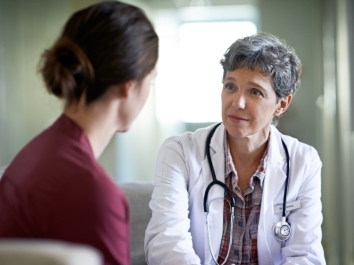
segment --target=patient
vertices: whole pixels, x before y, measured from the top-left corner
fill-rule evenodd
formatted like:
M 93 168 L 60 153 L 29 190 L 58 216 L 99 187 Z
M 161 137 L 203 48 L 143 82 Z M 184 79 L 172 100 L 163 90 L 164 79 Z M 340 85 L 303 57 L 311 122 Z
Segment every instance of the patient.
M 98 3 L 75 13 L 66 24 L 62 33 L 51 49 L 45 51 L 41 61 L 41 72 L 48 91 L 64 101 L 63 113 L 52 125 L 37 136 L 22 149 L 5 171 L 0 183 L 0 238 L 22 238 L 53 239 L 90 245 L 100 250 L 104 257 L 104 264 L 130 264 L 129 214 L 127 202 L 122 192 L 109 177 L 97 160 L 115 133 L 127 131 L 143 107 L 149 94 L 150 84 L 155 76 L 155 67 L 158 55 L 158 38 L 150 22 L 141 10 L 128 4 L 113 1 Z

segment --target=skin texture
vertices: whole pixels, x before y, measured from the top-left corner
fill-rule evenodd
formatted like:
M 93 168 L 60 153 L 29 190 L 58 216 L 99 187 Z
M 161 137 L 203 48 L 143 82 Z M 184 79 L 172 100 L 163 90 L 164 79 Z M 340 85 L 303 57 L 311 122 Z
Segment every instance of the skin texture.
M 121 90 L 128 93 L 123 95 L 126 99 L 121 105 L 118 114 L 119 120 L 126 123 L 121 125 L 118 131 L 121 132 L 127 131 L 142 109 L 146 102 L 150 92 L 151 83 L 155 79 L 156 75 L 156 70 L 154 69 L 141 81 L 133 81 L 130 85 L 130 89 Z
M 64 110 L 64 114 L 66 115 L 85 131 L 96 158 L 98 158 L 106 147 L 113 136 L 116 132 L 124 132 L 128 131 L 132 123 L 136 118 L 142 109 L 149 95 L 151 83 L 157 74 L 154 68 L 142 81 L 134 80 L 121 84 L 113 85 L 108 89 L 106 93 L 96 100 L 87 105 L 85 101 L 85 94 L 83 94 L 78 102 L 67 105 Z
M 223 87 L 221 95 L 222 103 L 222 119 L 227 131 L 227 135 L 230 148 L 233 159 L 239 178 L 239 186 L 242 192 L 248 187 L 250 178 L 257 168 L 266 148 L 269 135 L 271 122 L 274 115 L 278 116 L 284 112 L 290 104 L 292 99 L 292 95 L 277 100 L 276 94 L 274 90 L 271 77 L 260 72 L 257 69 L 253 70 L 246 68 L 239 68 L 235 70 L 227 72 L 223 83 Z

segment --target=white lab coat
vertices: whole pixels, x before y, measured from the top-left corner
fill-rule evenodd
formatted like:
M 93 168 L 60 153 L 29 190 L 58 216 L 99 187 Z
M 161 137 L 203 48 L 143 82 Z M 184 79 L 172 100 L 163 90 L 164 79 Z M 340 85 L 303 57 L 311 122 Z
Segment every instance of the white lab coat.
M 315 149 L 291 137 L 283 135 L 272 125 L 268 163 L 264 182 L 260 216 L 258 228 L 258 261 L 260 265 L 281 264 L 325 264 L 323 249 L 321 243 L 322 204 L 320 200 L 321 192 L 321 162 Z M 209 250 L 205 214 L 203 208 L 203 201 L 205 189 L 212 180 L 205 152 L 205 145 L 207 136 L 212 126 L 192 133 L 186 133 L 181 136 L 172 137 L 166 140 L 161 147 L 157 159 L 153 193 L 150 205 L 152 216 L 145 235 L 145 252 L 148 265 L 215 264 Z M 284 242 L 277 241 L 273 234 L 273 225 L 281 219 L 281 213 L 274 213 L 274 206 L 283 203 L 284 186 L 286 177 L 286 155 L 280 139 L 285 140 L 290 156 L 290 180 L 286 202 L 301 201 L 301 208 L 287 213 L 292 232 L 290 238 Z M 224 142 L 224 127 L 221 123 L 210 142 L 210 153 L 218 181 L 224 182 L 225 173 Z M 223 227 L 223 200 L 215 200 L 220 205 L 211 209 L 209 215 L 212 246 L 216 257 L 218 257 Z M 224 190 L 215 184 L 210 191 L 208 201 L 218 197 L 224 197 Z

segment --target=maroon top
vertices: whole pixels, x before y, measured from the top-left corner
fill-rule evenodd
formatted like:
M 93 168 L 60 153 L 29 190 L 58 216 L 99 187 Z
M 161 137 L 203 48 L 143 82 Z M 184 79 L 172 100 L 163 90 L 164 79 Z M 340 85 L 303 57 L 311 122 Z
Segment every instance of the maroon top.
M 54 239 L 86 244 L 96 247 L 104 254 L 104 265 L 122 264 L 126 265 L 130 263 L 129 215 L 127 202 L 122 192 L 95 159 L 87 137 L 81 128 L 63 114 L 54 124 L 36 137 L 23 148 L 8 167 L 0 181 L 0 238 L 33 238 Z

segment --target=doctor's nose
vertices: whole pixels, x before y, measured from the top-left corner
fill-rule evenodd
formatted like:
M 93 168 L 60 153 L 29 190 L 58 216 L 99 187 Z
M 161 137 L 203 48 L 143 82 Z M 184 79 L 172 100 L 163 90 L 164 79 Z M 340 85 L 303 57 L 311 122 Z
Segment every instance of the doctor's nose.
M 232 104 L 233 108 L 238 109 L 244 109 L 246 105 L 246 101 L 244 95 L 241 93 L 236 93 L 233 95 L 233 99 Z

